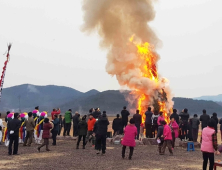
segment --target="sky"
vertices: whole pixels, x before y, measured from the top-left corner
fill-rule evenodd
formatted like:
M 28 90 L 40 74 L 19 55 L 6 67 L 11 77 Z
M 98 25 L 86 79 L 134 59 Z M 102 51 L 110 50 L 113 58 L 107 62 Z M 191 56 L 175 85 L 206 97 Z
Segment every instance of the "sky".
M 1 24 L 0 35 L 0 68 L 2 68 L 6 58 L 3 54 L 7 51 L 7 43 L 12 42 L 11 55 L 9 63 L 6 72 L 4 87 L 9 87 L 22 84 L 47 85 L 56 85 L 67 86 L 83 92 L 95 89 L 100 91 L 121 89 L 115 77 L 108 75 L 105 70 L 106 60 L 106 50 L 99 48 L 100 38 L 97 33 L 88 35 L 80 31 L 83 20 L 82 4 L 81 0 L 68 0 L 64 1 L 54 0 L 40 1 L 19 0 L 0 0 L 0 20 Z M 170 86 L 175 97 L 196 97 L 206 95 L 213 95 L 222 94 L 222 82 L 221 78 L 222 66 L 222 61 L 221 57 L 222 51 L 222 13 L 221 8 L 222 4 L 222 0 L 155 0 L 156 17 L 150 24 L 162 42 L 162 46 L 157 49 L 161 59 L 158 64 L 159 73 L 170 81 Z

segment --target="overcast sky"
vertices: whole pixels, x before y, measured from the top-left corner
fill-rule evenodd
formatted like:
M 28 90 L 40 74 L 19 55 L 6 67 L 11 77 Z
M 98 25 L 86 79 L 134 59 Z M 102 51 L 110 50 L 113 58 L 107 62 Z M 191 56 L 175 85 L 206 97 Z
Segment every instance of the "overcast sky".
M 8 87 L 26 83 L 38 85 L 48 85 L 50 84 L 68 86 L 84 92 L 94 88 L 100 91 L 112 89 L 120 89 L 116 78 L 109 75 L 105 72 L 106 56 L 106 51 L 99 48 L 99 44 L 100 38 L 96 33 L 90 36 L 79 31 L 83 22 L 82 18 L 83 14 L 81 8 L 81 0 L 43 0 L 36 1 L 24 0 L 0 0 L 0 20 L 1 24 L 0 35 L 0 68 L 2 69 L 5 58 L 3 55 L 6 51 L 8 42 L 12 42 L 11 58 L 7 68 L 4 87 Z M 161 57 L 158 68 L 161 75 L 169 79 L 172 90 L 175 96 L 179 97 L 197 97 L 203 95 L 213 95 L 222 94 L 222 81 L 221 77 L 222 69 L 222 60 L 221 56 L 222 52 L 222 0 L 160 0 L 155 3 L 156 15 L 155 19 L 151 24 L 158 36 L 162 41 L 163 46 L 157 50 Z

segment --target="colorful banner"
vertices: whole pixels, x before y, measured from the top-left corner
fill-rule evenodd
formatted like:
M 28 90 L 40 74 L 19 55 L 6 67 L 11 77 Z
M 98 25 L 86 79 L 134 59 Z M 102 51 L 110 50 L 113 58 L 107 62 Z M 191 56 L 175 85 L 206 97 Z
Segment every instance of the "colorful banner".
M 0 99 L 1 101 L 2 92 L 4 81 L 6 70 L 7 64 L 9 61 L 9 55 L 10 57 L 9 53 L 11 48 L 11 44 L 9 44 L 8 47 L 7 55 L 6 56 L 7 58 L 4 64 L 4 65 L 1 78 L 0 81 Z

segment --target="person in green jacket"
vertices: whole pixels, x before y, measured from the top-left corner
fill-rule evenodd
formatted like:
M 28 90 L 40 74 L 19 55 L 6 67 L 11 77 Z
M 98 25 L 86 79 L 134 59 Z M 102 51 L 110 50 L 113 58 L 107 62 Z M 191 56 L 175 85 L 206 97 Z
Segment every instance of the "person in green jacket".
M 67 136 L 65 135 L 70 136 L 71 121 L 72 119 L 72 111 L 70 108 L 69 110 L 65 112 L 65 117 L 64 115 L 65 123 L 65 128 L 63 134 L 63 136 Z
M 79 133 L 77 145 L 76 149 L 79 149 L 79 144 L 82 138 L 83 138 L 83 149 L 85 149 L 86 141 L 85 141 L 87 133 L 88 126 L 86 120 L 86 116 L 87 115 L 83 116 L 81 121 L 79 122 L 78 127 Z

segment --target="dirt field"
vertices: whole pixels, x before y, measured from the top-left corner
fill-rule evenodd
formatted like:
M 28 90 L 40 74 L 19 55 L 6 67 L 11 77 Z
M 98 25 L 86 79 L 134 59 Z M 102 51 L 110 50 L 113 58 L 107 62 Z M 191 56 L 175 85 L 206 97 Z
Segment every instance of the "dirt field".
M 112 169 L 119 170 L 137 170 L 141 169 L 146 170 L 189 170 L 200 170 L 202 165 L 202 157 L 201 153 L 199 149 L 193 152 L 188 152 L 184 149 L 180 148 L 175 148 L 174 152 L 174 156 L 169 156 L 169 153 L 166 149 L 166 155 L 160 156 L 157 152 L 157 146 L 136 146 L 134 153 L 132 161 L 127 159 L 122 160 L 121 155 L 121 146 L 108 144 L 107 147 L 107 152 L 105 156 L 97 155 L 95 150 L 90 146 L 92 145 L 87 145 L 85 150 L 81 149 L 77 150 L 75 149 L 76 141 L 72 140 L 57 140 L 57 146 L 50 146 L 51 151 L 47 153 L 43 147 L 40 153 L 36 150 L 37 146 L 35 144 L 30 147 L 23 147 L 21 144 L 19 147 L 19 156 L 7 156 L 7 147 L 3 146 L 0 146 L 0 169 L 22 169 L 26 170 L 30 169 L 34 170 L 43 169 L 57 170 L 58 169 L 89 169 L 112 170 Z M 216 160 L 221 159 L 221 156 L 216 156 Z M 127 156 L 128 154 L 128 148 L 127 150 Z M 50 139 L 50 144 L 52 142 Z

